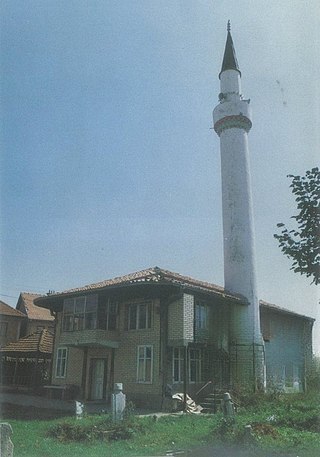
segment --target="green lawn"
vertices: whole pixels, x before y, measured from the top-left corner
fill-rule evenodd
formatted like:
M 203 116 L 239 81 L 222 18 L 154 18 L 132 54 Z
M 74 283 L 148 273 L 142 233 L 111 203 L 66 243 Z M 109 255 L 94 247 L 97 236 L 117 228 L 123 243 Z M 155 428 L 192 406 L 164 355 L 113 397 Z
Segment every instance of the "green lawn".
M 210 415 L 194 415 L 166 416 L 156 420 L 152 417 L 137 418 L 132 416 L 118 427 L 114 426 L 106 415 L 89 416 L 82 419 L 66 418 L 39 420 L 15 419 L 4 417 L 13 427 L 14 457 L 110 457 L 156 455 L 165 454 L 167 450 L 188 449 L 208 445 L 216 447 L 227 446 L 235 446 L 242 449 L 245 456 L 267 456 L 280 455 L 284 456 L 315 457 L 320 455 L 320 427 L 319 420 L 320 414 L 319 395 L 288 395 L 274 399 L 259 397 L 238 411 L 235 425 L 226 425 L 222 414 Z M 246 424 L 251 424 L 253 433 L 250 439 L 245 437 L 244 428 Z

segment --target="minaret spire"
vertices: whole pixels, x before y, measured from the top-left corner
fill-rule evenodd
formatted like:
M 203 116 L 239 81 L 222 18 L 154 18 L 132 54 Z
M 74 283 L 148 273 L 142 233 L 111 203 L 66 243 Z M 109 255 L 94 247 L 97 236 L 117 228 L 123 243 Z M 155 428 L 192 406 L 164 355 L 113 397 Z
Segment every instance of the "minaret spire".
M 236 56 L 236 55 L 231 34 L 231 29 L 230 20 L 228 20 L 227 27 L 227 37 L 224 54 L 223 61 L 219 77 L 220 78 L 222 72 L 226 70 L 235 70 L 239 72 L 239 73 L 241 77 L 241 74 Z

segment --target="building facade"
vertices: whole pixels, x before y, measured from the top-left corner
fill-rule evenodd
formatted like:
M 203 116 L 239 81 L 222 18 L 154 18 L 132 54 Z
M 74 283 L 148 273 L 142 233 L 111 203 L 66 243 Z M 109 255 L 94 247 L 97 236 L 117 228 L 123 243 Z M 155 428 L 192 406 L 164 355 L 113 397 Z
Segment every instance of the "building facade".
M 53 333 L 54 331 L 54 318 L 51 314 L 49 310 L 36 306 L 34 302 L 35 299 L 40 297 L 40 294 L 29 293 L 25 292 L 21 292 L 17 301 L 16 310 L 24 314 L 26 318 L 22 323 L 20 331 L 19 338 L 29 335 L 33 333 L 41 331 L 46 329 Z
M 0 348 L 5 346 L 9 343 L 18 339 L 20 335 L 21 328 L 23 324 L 27 317 L 20 311 L 13 308 L 4 302 L 0 300 Z
M 210 389 L 232 388 L 236 389 L 243 386 L 236 374 L 239 363 L 237 353 L 232 343 L 230 318 L 235 308 L 247 306 L 245 298 L 231 294 L 221 287 L 187 277 L 155 267 L 125 276 L 61 293 L 38 298 L 35 303 L 52 310 L 56 317 L 56 327 L 51 384 L 63 388 L 69 386 L 76 396 L 85 400 L 109 400 L 115 382 L 122 382 L 128 398 L 138 406 L 160 407 L 167 392 L 186 392 L 194 399 L 205 384 L 210 383 Z M 311 337 L 312 319 L 264 303 L 260 306 L 263 333 L 268 341 L 266 350 L 267 372 L 270 387 L 277 377 L 277 388 L 284 390 L 304 390 L 306 362 L 312 356 Z M 294 351 L 290 346 L 279 351 L 280 333 L 274 330 L 267 333 L 267 328 L 277 328 L 282 319 L 286 321 L 289 315 L 292 322 L 291 330 L 295 345 Z M 246 380 L 245 387 L 255 389 L 254 385 L 248 386 Z M 254 350 L 253 346 L 247 350 Z
M 252 391 L 275 386 L 279 389 L 300 391 L 305 388 L 306 367 L 312 357 L 311 334 L 313 320 L 266 303 L 259 304 L 256 281 L 254 235 L 248 140 L 248 133 L 252 125 L 249 101 L 241 95 L 241 76 L 228 23 L 228 33 L 220 76 L 221 90 L 218 104 L 213 113 L 214 129 L 220 138 L 221 162 L 225 283 L 224 288 L 155 267 L 118 278 L 36 299 L 34 303 L 48 309 L 56 316 L 56 322 L 52 382 L 56 386 L 72 385 L 78 396 L 86 400 L 101 400 L 109 398 L 114 382 L 122 382 L 129 399 L 139 405 L 159 407 L 168 392 L 184 392 L 196 399 L 206 385 L 214 389 L 246 388 Z

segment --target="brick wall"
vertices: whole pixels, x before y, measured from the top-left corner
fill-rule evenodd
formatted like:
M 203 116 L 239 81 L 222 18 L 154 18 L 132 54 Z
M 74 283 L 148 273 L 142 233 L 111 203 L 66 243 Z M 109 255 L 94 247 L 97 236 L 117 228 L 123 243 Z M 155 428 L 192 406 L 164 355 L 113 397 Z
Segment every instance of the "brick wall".
M 134 401 L 138 405 L 148 401 L 153 405 L 161 403 L 162 385 L 160 370 L 160 300 L 147 300 L 151 305 L 152 312 L 151 327 L 146 329 L 128 330 L 127 312 L 129 304 L 142 303 L 144 299 L 135 299 L 119 303 L 119 323 L 117 331 L 95 330 L 87 330 L 71 332 L 62 332 L 62 313 L 58 313 L 54 351 L 52 383 L 57 385 L 72 384 L 81 386 L 83 374 L 84 358 L 84 345 L 110 344 L 114 347 L 114 377 L 113 382 L 122 382 L 124 386 L 124 391 L 127 395 L 128 399 Z M 152 383 L 137 383 L 137 353 L 139 345 L 151 345 L 153 350 Z M 90 363 L 93 358 L 107 358 L 108 368 L 107 392 L 109 395 L 113 388 L 110 375 L 112 352 L 111 347 L 88 347 L 86 370 L 86 397 L 90 397 Z M 55 373 L 57 349 L 61 347 L 68 347 L 68 356 L 66 378 L 56 378 Z M 79 347 L 71 347 L 71 345 L 79 345 Z
M 170 303 L 168 313 L 168 337 L 169 345 L 178 346 L 182 346 L 194 340 L 194 295 L 185 294 L 178 300 L 172 303 Z
M 127 306 L 131 303 L 141 303 L 142 300 L 132 300 L 121 303 L 120 321 L 121 335 L 119 348 L 115 352 L 115 359 L 114 364 L 115 368 L 114 379 L 115 382 L 122 382 L 124 386 L 124 391 L 127 395 L 129 400 L 131 400 L 137 405 L 144 403 L 157 401 L 161 398 L 162 386 L 162 382 L 160 374 L 160 300 L 152 300 L 152 315 L 151 328 L 138 330 L 127 330 L 126 314 L 127 310 Z M 152 383 L 141 383 L 137 382 L 137 365 L 138 345 L 151 345 L 153 349 L 153 356 L 152 379 Z

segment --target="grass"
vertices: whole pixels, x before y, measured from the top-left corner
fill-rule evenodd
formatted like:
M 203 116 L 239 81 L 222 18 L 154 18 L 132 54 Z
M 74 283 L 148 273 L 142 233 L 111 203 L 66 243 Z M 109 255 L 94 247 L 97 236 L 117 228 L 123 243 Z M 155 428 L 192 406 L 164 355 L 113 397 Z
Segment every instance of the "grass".
M 163 455 L 169 450 L 200 448 L 204 446 L 213 446 L 218 449 L 229 445 L 231 449 L 237 448 L 234 455 L 255 456 L 284 456 L 315 457 L 320 455 L 320 395 L 290 395 L 274 397 L 257 396 L 238 411 L 235 424 L 227 424 L 222 414 L 210 415 L 192 415 L 164 416 L 155 421 L 153 417 L 138 418 L 132 416 L 116 427 L 107 415 L 88 416 L 80 420 L 70 417 L 66 418 L 35 420 L 37 411 L 33 411 L 33 420 L 28 420 L 20 407 L 20 419 L 13 419 L 10 410 L 3 409 L 4 419 L 8 419 L 13 428 L 14 456 L 19 457 L 112 457 L 154 455 Z M 244 431 L 247 424 L 252 425 L 252 433 L 249 437 Z M 200 452 L 194 455 L 200 456 Z
M 212 427 L 212 417 L 196 417 L 192 416 L 164 417 L 155 422 L 152 417 L 137 418 L 132 422 L 140 424 L 136 431 L 132 433 L 130 439 L 124 440 L 114 440 L 110 441 L 92 438 L 86 440 L 79 438 L 77 431 L 75 435 L 78 442 L 63 438 L 63 432 L 58 439 L 48 435 L 48 431 L 57 429 L 62 424 L 64 430 L 79 427 L 83 430 L 87 430 L 93 427 L 99 428 L 105 420 L 98 416 L 92 416 L 79 420 L 68 418 L 55 420 L 33 421 L 10 420 L 14 433 L 13 440 L 15 448 L 14 457 L 42 457 L 73 456 L 115 457 L 139 455 L 152 455 L 172 449 L 184 449 L 208 443 Z M 81 438 L 84 438 L 84 431 Z

